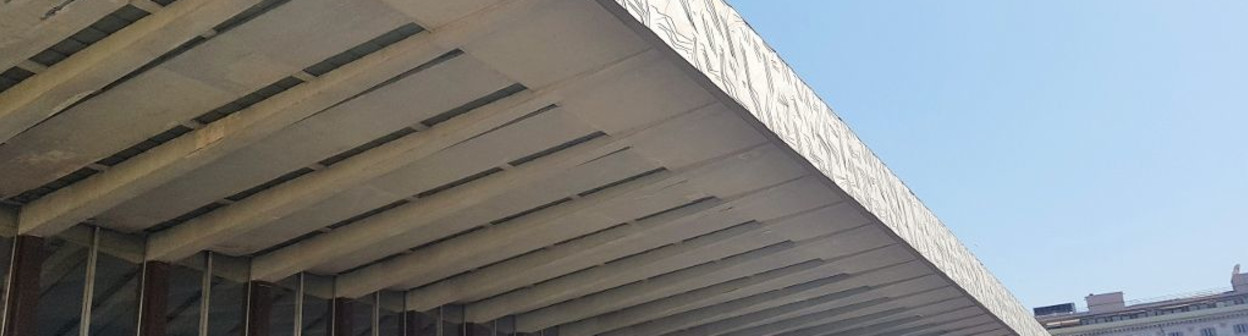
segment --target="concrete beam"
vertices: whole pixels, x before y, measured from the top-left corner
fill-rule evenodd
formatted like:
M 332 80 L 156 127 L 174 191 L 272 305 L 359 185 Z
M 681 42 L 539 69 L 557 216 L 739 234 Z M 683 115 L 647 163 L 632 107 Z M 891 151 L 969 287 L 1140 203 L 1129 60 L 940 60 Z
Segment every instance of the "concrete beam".
M 415 310 L 424 311 L 446 303 L 464 300 L 473 301 L 522 287 L 531 283 L 536 283 L 632 254 L 628 244 L 622 243 L 626 238 L 654 227 L 684 223 L 704 213 L 696 213 L 689 216 L 652 218 L 610 229 L 549 248 L 537 251 L 465 274 L 441 281 L 428 286 L 413 289 L 408 292 L 408 301 Z M 661 246 L 677 242 L 682 239 L 675 239 L 656 245 Z M 647 250 L 643 248 L 637 252 Z
M 746 288 L 743 293 L 706 305 L 688 307 L 676 313 L 661 315 L 649 315 L 640 321 L 651 321 L 652 323 L 635 324 L 635 327 L 651 330 L 670 330 L 682 329 L 719 320 L 729 319 L 730 321 L 717 324 L 726 331 L 750 326 L 756 323 L 766 322 L 761 320 L 731 320 L 732 317 L 783 305 L 787 303 L 814 299 L 859 288 L 866 288 L 862 297 L 870 298 L 877 296 L 876 290 L 869 286 L 885 282 L 897 283 L 896 279 L 909 279 L 909 283 L 924 283 L 923 271 L 911 262 L 897 264 L 845 274 L 816 270 L 807 274 L 798 274 L 779 281 L 764 284 L 758 288 Z M 842 281 L 811 287 L 824 281 L 826 277 L 848 277 Z M 636 314 L 638 310 L 630 308 L 617 314 Z M 836 269 L 829 263 L 829 269 Z
M 1006 336 L 1017 335 L 1010 330 L 1004 327 L 999 327 L 1001 328 L 996 328 L 992 330 L 976 333 L 965 335 L 966 336 Z
M 859 286 L 841 290 L 829 289 L 830 286 L 853 277 L 851 276 L 834 276 L 749 297 L 652 320 L 644 323 L 599 334 L 605 336 L 636 335 L 657 335 L 674 332 L 686 328 L 721 319 L 755 311 L 766 308 L 763 303 L 793 300 L 805 297 L 832 300 L 860 294 L 872 290 L 867 286 Z
M 175 3 L 142 19 L 75 54 L 71 57 L 1 93 L 0 98 L 0 144 L 23 131 L 58 113 L 121 77 L 208 30 L 259 2 L 259 0 L 188 0 Z M 85 6 L 107 8 L 115 4 L 89 4 Z M 48 231 L 24 231 L 38 235 L 48 235 Z M 65 9 L 67 13 L 75 11 L 78 4 Z M 48 32 L 49 37 L 62 34 Z
M 776 195 L 777 188 L 765 188 L 742 196 L 725 199 L 712 209 L 683 216 L 663 215 L 629 223 L 565 242 L 438 282 L 409 291 L 408 297 L 413 309 L 423 311 L 451 302 L 470 302 L 516 289 L 532 283 L 537 283 L 624 257 L 721 229 L 740 222 L 733 208 L 755 199 L 761 199 Z M 760 147 L 734 157 L 737 165 L 747 161 L 760 160 L 769 147 Z M 410 283 L 404 283 L 402 287 L 417 287 Z M 722 163 L 716 163 L 708 166 L 729 165 Z
M 685 291 L 704 287 L 707 283 L 724 276 L 716 273 L 726 273 L 732 277 L 774 269 L 776 265 L 759 265 L 761 261 L 768 261 L 790 249 L 765 249 L 749 253 L 742 254 L 668 273 L 639 282 L 613 288 L 569 301 L 522 314 L 517 317 L 517 325 L 520 330 L 534 331 L 590 317 L 677 294 Z
M 519 315 L 518 324 L 522 330 L 538 330 L 663 298 L 698 289 L 719 283 L 788 266 L 793 264 L 811 261 L 813 257 L 801 255 L 800 249 L 813 246 L 816 242 L 834 237 L 838 232 L 834 230 L 831 234 L 815 237 L 809 241 L 799 240 L 795 245 L 796 249 L 768 255 L 759 255 L 752 258 L 741 258 L 747 255 L 739 255 L 711 263 L 699 265 L 650 278 L 643 282 L 625 285 Z M 825 215 L 828 205 L 767 221 L 767 230 L 785 231 L 796 225 L 804 224 L 807 217 Z M 839 266 L 842 259 L 851 259 L 865 252 L 856 251 L 846 255 L 815 260 L 828 266 Z M 853 232 L 852 228 L 840 232 Z
M 836 332 L 837 335 L 854 336 L 886 336 L 904 335 L 925 332 L 933 329 L 961 323 L 965 324 L 969 321 L 975 324 L 991 321 L 991 316 L 985 315 L 982 308 L 975 306 L 969 306 L 960 308 L 946 310 L 926 315 L 916 315 L 923 319 L 906 322 L 891 321 L 885 325 L 878 325 L 868 328 L 861 328 L 843 332 Z M 823 331 L 823 335 L 829 334 Z
M 840 332 L 832 331 L 842 329 L 833 322 L 828 324 L 781 333 L 776 335 L 795 336 L 839 335 Z M 889 318 L 885 321 L 855 328 L 843 332 L 858 332 L 875 328 L 886 327 L 894 324 L 905 323 L 909 323 L 922 320 L 922 316 L 912 315 L 898 315 Z
M 190 133 L 175 139 L 101 173 L 28 204 L 21 212 L 20 232 L 41 235 L 54 234 L 224 155 L 272 133 L 311 114 L 337 103 L 439 55 L 447 49 L 431 43 L 427 35 L 398 43 L 324 76 Z M 163 240 L 157 239 L 154 252 L 162 252 L 170 248 L 159 243 Z M 188 246 L 199 247 L 196 241 L 186 241 Z
M 708 294 L 728 288 L 739 289 L 743 286 L 756 284 L 768 278 L 778 277 L 780 273 L 790 275 L 822 268 L 831 268 L 836 263 L 831 260 L 813 260 L 801 254 L 801 247 L 810 245 L 799 242 L 794 247 L 766 254 L 744 254 L 671 272 L 637 282 L 613 288 L 521 314 L 517 318 L 521 330 L 537 330 L 574 321 L 581 320 L 625 308 L 646 304 L 658 300 L 673 304 L 672 298 L 694 292 L 701 292 L 697 296 L 689 297 L 695 302 L 710 300 L 716 296 Z M 595 318 L 585 322 L 589 326 L 603 327 L 610 318 L 600 320 Z M 797 266 L 804 266 L 802 272 L 787 271 Z M 637 319 L 639 314 L 632 313 L 625 315 Z M 614 323 L 620 323 L 621 316 L 615 316 Z M 663 310 L 665 314 L 673 313 L 669 307 Z M 750 277 L 767 273 L 766 277 Z M 775 224 L 767 229 L 775 229 Z M 660 317 L 650 314 L 651 318 Z
M 942 320 L 938 321 L 927 319 L 934 316 L 951 313 L 960 313 L 968 308 L 939 312 L 926 316 L 914 314 L 904 314 L 889 318 L 885 320 L 867 325 L 845 330 L 835 323 L 831 323 L 782 333 L 777 335 L 792 336 L 812 336 L 835 335 L 857 336 L 878 335 L 895 335 L 923 331 L 957 321 Z
M 677 332 L 671 335 L 720 335 L 732 332 L 736 334 L 744 334 L 746 330 L 767 326 L 776 326 L 775 322 L 788 321 L 801 317 L 812 319 L 827 319 L 833 317 L 847 322 L 865 316 L 883 317 L 885 313 L 901 313 L 910 310 L 895 303 L 898 299 L 921 295 L 935 291 L 931 289 L 923 290 L 908 289 L 898 293 L 896 297 L 883 295 L 879 288 L 873 288 L 869 291 L 849 298 L 822 296 L 772 307 L 704 324 Z
M 845 296 L 832 294 L 790 303 L 741 315 L 688 329 L 671 333 L 673 335 L 718 335 L 743 328 L 773 321 L 792 312 L 807 310 L 820 310 L 820 316 L 835 316 L 879 305 L 891 301 L 886 297 L 880 297 L 866 300 L 856 299 L 860 294 Z M 853 303 L 845 304 L 846 299 Z M 722 326 L 728 326 L 724 329 L 718 329 Z
M 863 328 L 844 333 L 822 333 L 821 335 L 827 336 L 836 335 L 873 336 L 898 336 L 913 332 L 922 332 L 937 326 L 940 324 L 930 323 L 915 325 L 924 321 L 921 316 L 909 316 L 912 318 L 919 318 L 919 320 L 911 320 L 905 319 L 894 321 L 882 325 L 878 324 L 870 328 Z M 916 326 L 896 330 L 888 332 L 878 332 L 878 330 L 888 329 L 897 325 L 914 325 Z M 804 332 L 802 335 L 806 335 Z
M 768 222 L 760 226 L 750 227 L 738 237 L 725 237 L 718 243 L 706 243 L 707 247 L 691 247 L 693 242 L 728 232 L 727 230 L 651 251 L 605 265 L 558 278 L 535 286 L 497 296 L 474 303 L 468 309 L 469 321 L 486 321 L 512 313 L 527 311 L 655 276 L 760 248 L 772 248 L 817 250 L 828 253 L 852 254 L 880 247 L 868 239 L 858 242 L 848 237 L 857 237 L 865 233 L 869 236 L 872 230 L 863 230 L 862 227 L 826 233 L 793 241 L 774 230 L 781 225 Z M 834 238 L 843 234 L 846 242 L 829 246 Z M 758 225 L 757 221 L 732 228 L 741 229 L 747 225 Z M 779 218 L 774 222 L 784 222 L 786 218 Z
M 654 182 L 670 177 L 670 172 L 661 172 L 622 184 L 577 200 L 546 209 L 505 224 L 477 231 L 400 256 L 388 261 L 345 274 L 340 276 L 340 290 L 343 296 L 352 297 L 365 294 L 405 282 L 422 285 L 472 269 L 478 266 L 492 263 L 580 235 L 578 227 L 564 230 L 545 230 L 539 227 L 544 224 L 556 223 L 565 216 L 590 209 L 625 195 L 633 194 L 651 188 Z M 532 234 L 534 230 L 547 234 L 541 239 Z M 591 228 L 580 228 L 593 232 L 597 229 Z M 685 210 L 697 212 L 703 208 Z
M 468 321 L 488 321 L 513 313 L 535 309 L 590 293 L 647 278 L 655 273 L 661 274 L 671 268 L 680 269 L 700 262 L 689 259 L 705 254 L 708 248 L 724 247 L 736 238 L 745 236 L 761 230 L 765 226 L 760 223 L 749 223 L 661 248 L 561 277 L 526 288 L 490 298 L 469 305 L 466 311 Z M 793 244 L 779 244 L 768 247 L 766 253 L 776 250 L 791 249 Z M 652 265 L 663 265 L 662 269 L 657 269 Z
M 860 316 L 848 318 L 841 317 L 842 311 L 838 309 L 833 309 L 821 312 L 753 327 L 730 332 L 722 335 L 771 335 L 802 328 L 817 325 L 821 322 L 839 327 L 848 326 L 854 326 L 892 316 L 905 312 L 906 308 L 894 308 Z
M 651 228 L 686 223 L 694 218 L 704 216 L 706 212 L 679 211 L 630 223 L 553 246 L 471 272 L 409 291 L 408 300 L 416 310 L 427 310 L 442 304 L 457 301 L 472 301 L 550 279 L 649 249 L 644 247 L 634 251 L 628 243 L 630 237 Z M 678 242 L 681 238 L 673 238 L 655 246 L 661 246 Z
M 414 288 L 485 265 L 490 264 L 616 225 L 620 221 L 584 221 L 580 215 L 611 204 L 644 197 L 689 180 L 705 172 L 755 159 L 756 155 L 738 155 L 734 153 L 648 176 L 569 202 L 528 215 L 501 225 L 473 232 L 343 276 L 341 289 L 344 296 L 362 295 L 376 290 L 401 284 L 403 288 Z M 761 198 L 784 189 L 787 184 L 797 182 L 787 181 L 777 185 L 737 195 L 724 196 L 724 200 L 713 199 L 700 202 L 638 221 L 629 220 L 627 225 L 635 226 L 632 234 L 621 238 L 632 238 L 620 241 L 614 240 L 594 246 L 579 245 L 586 250 L 566 250 L 584 262 L 602 262 L 690 238 L 700 228 L 707 232 L 728 226 L 703 227 L 686 223 L 715 214 L 722 214 L 745 202 Z M 667 235 L 650 239 L 651 243 L 637 238 L 648 231 L 639 228 L 653 229 L 678 225 L 690 227 L 689 233 Z M 607 260 L 592 257 L 591 250 L 627 245 L 632 253 L 611 255 Z M 422 299 L 413 301 L 429 307 L 447 303 Z
M 870 335 L 875 336 L 947 336 L 969 328 L 976 328 L 991 325 L 1001 325 L 989 315 L 980 313 L 980 315 L 932 324 L 921 327 L 918 326 L 889 332 L 881 332 Z
M 897 308 L 910 309 L 934 302 L 943 302 L 942 307 L 948 308 L 948 302 L 957 298 L 946 283 L 934 277 L 924 277 L 908 280 L 894 281 L 876 286 L 871 286 L 871 290 L 848 299 L 828 300 L 818 297 L 797 302 L 788 303 L 709 323 L 688 329 L 678 335 L 687 335 L 720 334 L 814 314 L 833 309 L 852 306 L 857 308 L 841 311 L 840 319 L 855 318 Z M 871 304 L 857 305 L 862 302 L 872 302 Z
M 560 326 L 561 330 L 570 335 L 593 335 L 612 330 L 697 309 L 772 292 L 778 289 L 797 286 L 850 272 L 852 279 L 835 284 L 841 290 L 864 284 L 922 275 L 926 270 L 914 266 L 910 259 L 899 259 L 889 253 L 891 249 L 885 248 L 834 261 L 815 260 L 806 263 L 816 263 L 815 267 L 793 272 L 781 271 L 791 266 L 752 276 L 744 280 L 739 279 L 694 290 Z M 855 270 L 847 265 L 869 259 L 887 266 Z
M 559 328 L 569 335 L 592 335 L 600 332 L 612 330 L 643 322 L 653 318 L 664 316 L 690 310 L 694 308 L 711 305 L 704 302 L 729 293 L 776 279 L 807 271 L 822 265 L 823 261 L 814 260 L 807 262 L 793 265 L 706 287 L 658 300 L 652 301 L 626 309 L 562 325 Z
M 914 332 L 903 335 L 905 336 L 927 336 L 931 335 L 952 336 L 982 333 L 991 331 L 1002 327 L 1002 325 L 985 315 L 975 318 L 962 320 L 942 326 L 938 328 L 924 332 Z
M 551 178 L 583 163 L 624 148 L 637 139 L 647 137 L 654 127 L 680 125 L 696 122 L 711 115 L 712 109 L 697 109 L 683 114 L 614 135 L 599 137 L 511 169 L 479 179 L 471 183 L 429 196 L 364 219 L 327 234 L 320 235 L 256 258 L 252 270 L 252 278 L 271 281 L 305 270 L 334 256 L 366 248 L 389 237 L 406 233 L 436 223 L 441 219 L 481 203 L 515 188 Z M 637 58 L 632 58 L 594 75 L 604 75 L 617 71 L 627 71 L 648 57 L 642 55 Z M 469 230 L 471 226 L 461 229 Z
M 706 335 L 749 327 L 830 305 L 843 305 L 846 300 L 868 300 L 886 298 L 882 293 L 886 290 L 897 290 L 898 295 L 921 293 L 937 289 L 943 284 L 929 274 L 881 283 L 858 281 L 846 281 L 842 284 L 811 286 L 807 284 L 798 285 L 717 305 L 657 319 L 627 328 L 606 333 L 602 335 L 626 335 L 635 333 L 652 334 L 656 335 L 670 333 L 677 335 Z M 904 268 L 885 268 L 881 272 L 893 272 Z
M 365 92 L 390 79 L 452 50 L 475 38 L 504 27 L 508 23 L 522 18 L 521 12 L 543 1 L 538 0 L 510 2 L 470 16 L 435 30 L 424 32 L 394 44 L 324 75 L 159 146 L 96 175 L 29 204 L 21 212 L 20 232 L 38 235 L 52 234 L 91 217 L 265 137 L 308 116 Z M 173 260 L 190 255 L 216 241 L 242 233 L 232 225 L 222 225 L 195 235 L 182 232 L 175 236 L 154 239 L 149 251 L 153 259 Z M 179 2 L 169 7 L 172 11 L 189 3 Z M 219 1 L 214 3 L 230 3 L 235 1 Z
M 390 142 L 327 168 L 257 194 L 242 201 L 156 235 L 153 239 L 152 258 L 174 259 L 198 249 L 203 249 L 249 231 L 304 208 L 325 200 L 352 186 L 361 184 L 418 161 L 440 151 L 523 117 L 527 114 L 556 102 L 566 91 L 604 80 L 605 75 L 613 73 L 612 68 L 598 70 L 534 91 L 523 92 L 479 108 L 435 126 L 428 130 L 414 133 Z M 631 66 L 636 62 L 648 62 L 654 54 L 641 54 L 623 61 L 620 66 Z M 488 30 L 500 23 L 481 23 L 477 30 Z M 434 35 L 446 33 L 435 30 Z
M 880 299 L 886 301 L 876 306 L 862 307 L 853 305 L 838 307 L 773 321 L 742 329 L 720 330 L 716 333 L 728 336 L 741 336 L 779 333 L 818 326 L 826 330 L 845 330 L 853 328 L 885 318 L 893 318 L 897 316 L 914 315 L 922 316 L 946 310 L 950 307 L 967 307 L 972 304 L 969 300 L 962 298 L 942 296 L 940 289 Z M 848 309 L 852 306 L 856 309 Z
M 6 2 L 4 11 L 0 11 L 0 41 L 5 41 L 0 47 L 0 72 L 18 65 L 47 48 L 70 36 L 126 4 L 127 0 L 105 0 L 76 3 L 71 6 L 63 6 L 64 0 L 36 0 L 20 2 Z
M 238 15 L 216 25 L 208 31 L 118 79 L 84 99 L 13 138 L 0 151 L 0 169 L 13 171 L 0 186 L 0 193 L 6 197 L 46 186 L 65 186 L 61 183 L 49 184 L 86 167 L 99 171 L 150 148 L 151 140 L 160 143 L 223 115 L 301 82 L 291 77 L 302 69 L 387 32 L 393 36 L 418 31 L 418 27 L 408 26 L 395 32 L 410 20 L 378 3 L 343 0 L 319 0 L 285 1 L 265 0 Z M 118 210 L 126 210 L 125 205 L 148 199 L 155 195 L 144 195 L 96 218 L 110 228 L 125 232 L 136 232 L 247 188 L 242 187 L 220 196 L 210 187 L 180 194 L 176 197 L 158 196 L 167 200 L 196 200 L 190 208 L 184 209 L 168 203 L 149 207 L 148 211 L 171 215 L 157 218 L 117 218 Z M 104 30 L 125 23 L 114 16 L 102 21 Z M 187 181 L 180 178 L 153 191 L 160 191 Z M 121 16 L 131 18 L 138 10 L 129 7 Z M 133 0 L 131 5 L 156 4 L 151 0 Z M 223 180 L 216 187 L 237 185 Z M 90 37 L 101 32 L 89 29 L 86 36 Z M 235 174 L 239 180 L 251 174 Z
M 949 336 L 964 336 L 981 335 L 988 334 L 996 332 L 1005 331 L 1004 327 L 999 324 L 990 323 L 979 326 L 972 327 L 950 333 Z

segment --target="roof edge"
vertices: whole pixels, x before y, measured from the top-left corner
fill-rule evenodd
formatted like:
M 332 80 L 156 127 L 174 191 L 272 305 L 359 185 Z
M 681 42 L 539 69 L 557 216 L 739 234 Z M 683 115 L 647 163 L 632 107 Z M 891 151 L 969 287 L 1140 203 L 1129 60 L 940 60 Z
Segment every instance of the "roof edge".
M 852 198 L 948 278 L 1019 335 L 1038 336 L 1049 334 L 1014 297 L 918 198 L 853 132 L 744 20 L 732 7 L 721 0 L 597 0 L 618 16 L 626 15 L 646 28 L 723 93 L 738 104 L 765 128 Z

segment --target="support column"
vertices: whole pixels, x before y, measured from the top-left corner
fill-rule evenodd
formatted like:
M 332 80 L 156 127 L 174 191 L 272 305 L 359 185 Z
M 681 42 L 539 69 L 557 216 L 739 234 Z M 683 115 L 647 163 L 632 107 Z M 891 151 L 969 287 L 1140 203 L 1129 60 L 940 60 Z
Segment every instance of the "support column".
M 167 322 L 170 265 L 164 262 L 154 261 L 148 261 L 143 264 L 140 292 L 138 331 L 138 336 L 165 336 L 167 330 L 166 326 Z
M 331 336 L 353 336 L 352 319 L 353 319 L 352 300 L 345 298 L 335 298 L 332 302 L 332 315 L 329 323 L 329 327 L 331 332 Z
M 246 327 L 246 332 L 243 336 L 270 336 L 271 316 L 273 299 L 272 298 L 272 290 L 273 284 L 260 281 L 250 281 L 247 286 Z
M 33 236 L 19 235 L 15 239 L 11 266 L 10 264 L 8 296 L 6 304 L 8 308 L 5 313 L 4 335 L 37 335 L 36 322 L 36 311 L 40 292 L 39 281 L 44 257 L 42 249 L 43 245 L 43 238 Z

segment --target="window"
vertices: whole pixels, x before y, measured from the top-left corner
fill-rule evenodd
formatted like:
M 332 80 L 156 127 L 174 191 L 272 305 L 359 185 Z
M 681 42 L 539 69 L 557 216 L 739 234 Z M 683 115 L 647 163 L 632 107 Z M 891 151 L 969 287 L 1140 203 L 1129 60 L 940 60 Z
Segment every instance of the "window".
M 1201 336 L 1217 336 L 1216 329 L 1212 328 L 1205 328 L 1201 329 Z
M 1237 324 L 1234 326 L 1234 330 L 1235 334 L 1240 335 L 1248 334 L 1248 324 Z

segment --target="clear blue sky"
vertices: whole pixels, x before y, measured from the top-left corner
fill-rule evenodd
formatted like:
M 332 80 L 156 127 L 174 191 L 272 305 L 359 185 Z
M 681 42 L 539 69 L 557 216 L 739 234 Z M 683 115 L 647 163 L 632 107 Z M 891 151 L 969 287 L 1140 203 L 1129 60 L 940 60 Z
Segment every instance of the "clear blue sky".
M 747 20 L 1005 284 L 1027 307 L 1077 301 L 1089 293 L 1125 290 L 1128 300 L 1227 286 L 1233 263 L 1248 263 L 1248 1 L 1163 1 L 1121 0 L 999 1 L 729 0 Z

